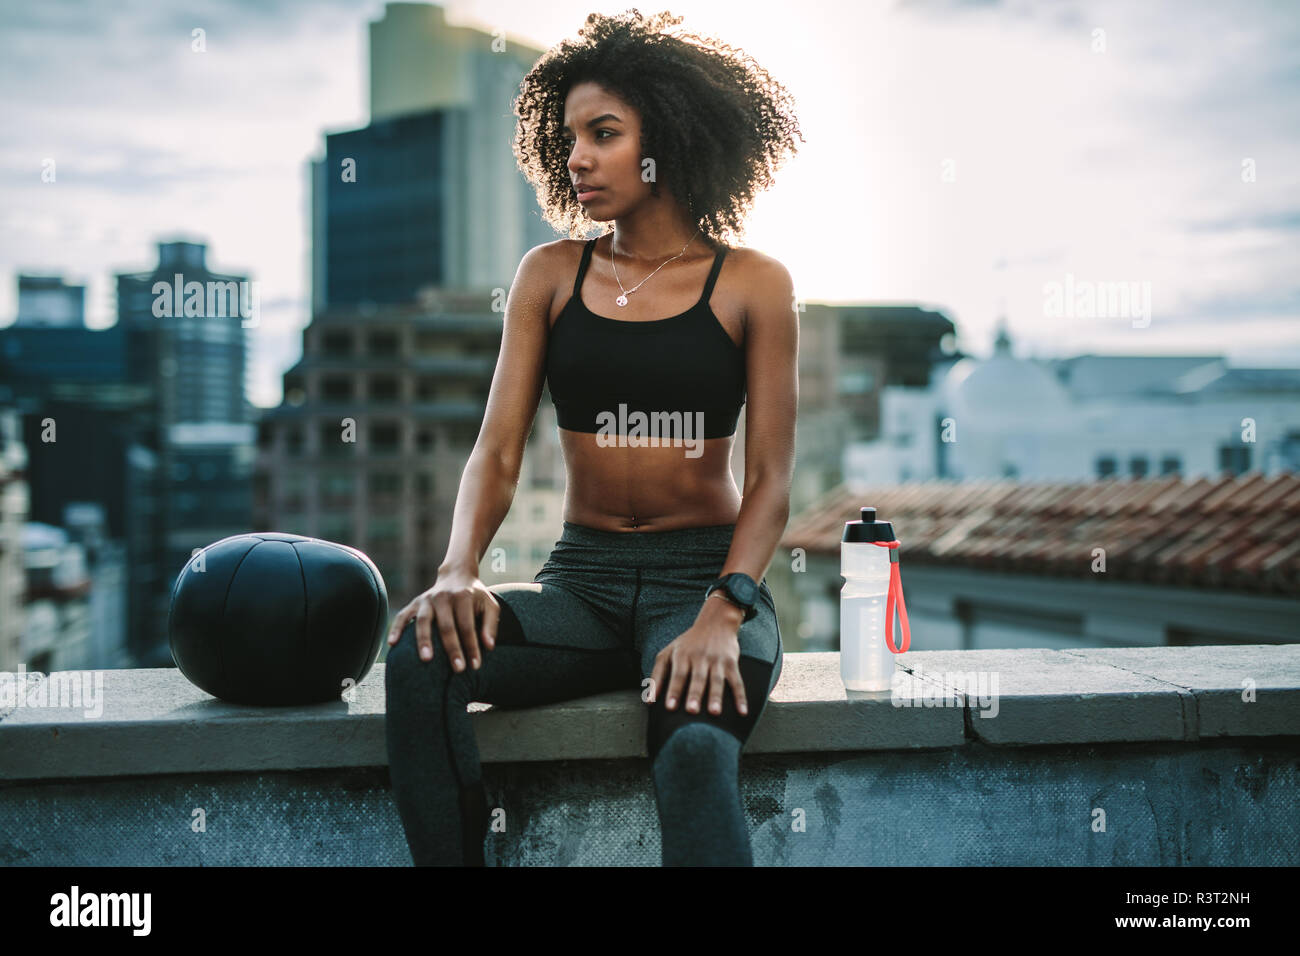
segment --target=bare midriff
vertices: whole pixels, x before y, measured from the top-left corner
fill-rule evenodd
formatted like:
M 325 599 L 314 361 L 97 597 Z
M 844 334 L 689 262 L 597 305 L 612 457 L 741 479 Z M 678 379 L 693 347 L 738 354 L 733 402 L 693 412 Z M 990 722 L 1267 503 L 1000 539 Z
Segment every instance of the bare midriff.
M 731 471 L 730 460 L 735 436 L 699 440 L 699 457 L 687 457 L 684 447 L 620 447 L 597 444 L 597 434 L 559 429 L 568 478 L 564 507 L 564 521 L 610 531 L 658 531 L 689 527 L 735 523 L 742 499 Z
M 559 428 L 567 478 L 563 518 L 566 522 L 609 531 L 663 531 L 688 527 L 731 524 L 738 519 L 742 496 L 729 467 L 736 435 L 699 440 L 697 449 L 671 445 L 658 447 L 598 444 L 598 434 Z M 691 307 L 698 298 L 714 259 L 712 251 L 694 256 L 690 267 L 672 276 L 661 273 L 659 313 L 671 316 Z M 727 335 L 740 347 L 744 346 L 743 305 L 722 288 L 721 277 L 708 304 Z M 583 298 L 612 303 L 620 290 L 605 273 L 606 239 L 598 243 L 600 262 L 593 261 L 582 288 Z M 552 297 L 549 321 L 552 328 L 571 295 L 580 255 L 580 244 L 575 244 Z M 620 313 L 620 321 L 648 321 L 659 316 L 636 299 Z

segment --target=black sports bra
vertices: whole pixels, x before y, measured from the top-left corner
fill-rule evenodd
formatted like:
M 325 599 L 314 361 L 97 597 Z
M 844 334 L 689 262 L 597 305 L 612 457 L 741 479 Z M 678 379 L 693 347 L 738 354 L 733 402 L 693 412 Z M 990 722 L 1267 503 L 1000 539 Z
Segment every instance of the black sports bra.
M 581 301 L 581 287 L 597 239 L 586 242 L 572 295 L 550 331 L 546 353 L 547 382 L 561 428 L 583 432 L 661 438 L 670 434 L 693 439 L 733 436 L 746 393 L 745 351 L 730 338 L 711 310 L 709 301 L 727 249 L 718 250 L 700 300 L 685 312 L 665 319 L 642 321 L 612 319 L 592 313 Z

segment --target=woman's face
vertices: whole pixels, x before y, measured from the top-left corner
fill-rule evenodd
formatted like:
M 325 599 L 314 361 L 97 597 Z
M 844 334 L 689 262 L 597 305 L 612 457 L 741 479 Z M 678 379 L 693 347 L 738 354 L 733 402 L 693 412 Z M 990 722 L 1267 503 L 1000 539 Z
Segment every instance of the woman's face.
M 588 218 L 597 221 L 610 221 L 620 217 L 650 194 L 650 181 L 643 180 L 640 147 L 641 125 L 639 115 L 633 108 L 594 82 L 584 82 L 574 86 L 566 97 L 562 134 L 570 147 L 567 165 L 571 182 L 596 187 L 589 192 L 574 190 Z

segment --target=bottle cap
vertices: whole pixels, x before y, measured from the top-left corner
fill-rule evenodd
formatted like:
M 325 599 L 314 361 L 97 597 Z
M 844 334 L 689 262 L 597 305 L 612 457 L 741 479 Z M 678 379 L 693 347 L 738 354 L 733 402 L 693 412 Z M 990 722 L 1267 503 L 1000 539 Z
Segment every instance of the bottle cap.
M 853 542 L 857 543 L 896 540 L 891 522 L 877 520 L 875 507 L 862 507 L 860 520 L 846 522 L 841 542 Z

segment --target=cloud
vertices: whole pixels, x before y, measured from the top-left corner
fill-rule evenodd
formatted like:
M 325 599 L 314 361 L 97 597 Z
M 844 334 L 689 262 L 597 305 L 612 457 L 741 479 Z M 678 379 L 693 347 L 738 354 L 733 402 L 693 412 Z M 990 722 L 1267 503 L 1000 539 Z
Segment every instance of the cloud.
M 1169 3 L 934 0 L 859 5 L 823 0 L 802 6 L 803 17 L 727 23 L 727 14 L 702 6 L 727 40 L 754 47 L 797 94 L 807 143 L 759 208 L 768 217 L 752 243 L 788 260 L 806 298 L 939 301 L 949 308 L 966 342 L 986 351 L 1002 307 L 1016 337 L 1062 351 L 1139 341 L 1180 350 L 1181 339 L 1235 350 L 1295 338 L 1294 238 L 1300 222 L 1300 134 L 1292 118 L 1300 112 L 1300 14 L 1292 3 Z M 9 120 L 0 135 L 0 323 L 13 315 L 13 273 L 21 267 L 85 278 L 93 325 L 112 322 L 112 274 L 153 267 L 155 241 L 179 229 L 207 243 L 213 268 L 257 278 L 277 320 L 256 363 L 260 396 L 278 389 L 278 373 L 267 365 L 300 346 L 295 332 L 307 319 L 305 160 L 319 150 L 323 132 L 365 125 L 365 24 L 382 12 L 381 0 L 204 0 L 178 5 L 143 0 L 55 2 L 0 5 L 0 87 Z M 1042 285 L 1069 272 L 1088 281 L 1152 281 L 1157 312 L 1149 335 L 1096 323 L 1062 329 L 1042 317 Z M 451 3 L 448 17 L 509 24 L 513 32 L 557 40 L 583 22 L 577 6 L 542 7 L 504 0 L 499 4 Z M 58 185 L 39 183 L 44 157 L 58 161 Z M 206 29 L 208 53 L 191 53 L 190 30 Z M 1256 162 L 1256 182 L 1241 181 L 1244 157 Z M 1091 50 L 1096 27 L 1105 29 L 1106 52 Z M 939 180 L 946 160 L 955 162 L 956 181 Z
M 1300 209 L 1285 209 L 1269 210 L 1265 209 L 1255 213 L 1209 219 L 1186 219 L 1181 226 L 1191 232 L 1231 232 L 1248 230 L 1253 231 L 1262 230 L 1289 233 L 1300 231 Z
M 88 324 L 97 328 L 114 322 L 113 275 L 153 268 L 158 240 L 179 230 L 208 245 L 212 268 L 256 278 L 263 286 L 263 302 L 296 303 L 297 316 L 272 315 L 278 323 L 299 327 L 305 322 L 305 161 L 319 146 L 322 129 L 364 124 L 364 41 L 366 16 L 374 5 L 354 2 L 199 2 L 180 6 L 133 0 L 115 4 L 51 2 L 0 7 L 0 86 L 9 119 L 0 137 L 0 322 L 10 320 L 16 308 L 13 275 L 20 271 L 67 274 L 86 280 Z M 190 31 L 197 25 L 207 30 L 207 53 L 191 52 Z M 56 160 L 57 183 L 40 181 L 45 158 Z

